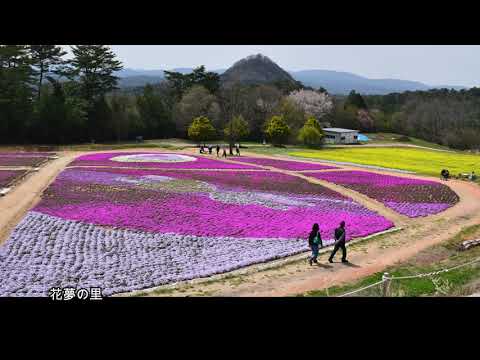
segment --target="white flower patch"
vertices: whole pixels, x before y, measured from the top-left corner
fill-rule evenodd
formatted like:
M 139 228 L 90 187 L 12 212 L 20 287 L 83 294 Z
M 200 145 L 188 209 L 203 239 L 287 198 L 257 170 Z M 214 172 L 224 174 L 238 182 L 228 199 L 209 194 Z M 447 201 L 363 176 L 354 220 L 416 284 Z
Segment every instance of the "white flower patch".
M 139 185 L 146 184 L 152 184 L 164 182 L 169 181 L 173 181 L 177 179 L 170 177 L 166 176 L 152 175 L 147 175 L 139 178 L 135 178 L 126 176 L 122 176 L 115 179 L 115 181 Z
M 167 163 L 186 162 L 190 162 L 198 160 L 194 157 L 180 154 L 134 154 L 132 155 L 127 155 L 117 156 L 110 159 L 110 160 L 118 162 L 144 162 Z
M 210 193 L 210 198 L 214 200 L 230 204 L 247 205 L 259 205 L 278 210 L 287 210 L 292 206 L 315 206 L 315 203 L 299 198 L 289 197 L 271 193 L 255 192 L 250 192 L 218 191 L 218 190 Z
M 251 238 L 215 237 L 184 235 L 169 233 L 162 234 L 135 230 L 115 229 L 64 219 L 31 211 L 15 229 L 9 239 L 0 249 L 0 296 L 37 296 L 46 297 L 51 287 L 100 287 L 104 295 L 108 295 L 153 287 L 174 282 L 209 276 L 230 271 L 252 264 L 265 262 L 309 250 L 305 239 L 270 238 Z

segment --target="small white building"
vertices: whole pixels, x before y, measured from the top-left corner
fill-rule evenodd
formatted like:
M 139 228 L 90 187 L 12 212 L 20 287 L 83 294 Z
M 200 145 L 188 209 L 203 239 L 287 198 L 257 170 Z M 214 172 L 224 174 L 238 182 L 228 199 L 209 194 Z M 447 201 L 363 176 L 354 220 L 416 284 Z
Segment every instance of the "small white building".
M 326 144 L 354 144 L 358 143 L 358 137 L 359 131 L 355 130 L 339 128 L 323 128 L 325 136 L 324 140 Z

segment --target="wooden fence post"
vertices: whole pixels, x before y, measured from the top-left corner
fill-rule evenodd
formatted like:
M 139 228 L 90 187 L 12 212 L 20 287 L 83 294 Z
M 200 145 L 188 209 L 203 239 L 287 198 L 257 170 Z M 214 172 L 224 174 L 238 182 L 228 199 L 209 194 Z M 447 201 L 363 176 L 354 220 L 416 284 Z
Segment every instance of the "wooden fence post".
M 385 297 L 389 296 L 389 289 L 391 281 L 391 280 L 390 276 L 388 272 L 385 272 L 382 277 L 383 284 L 382 285 L 382 296 Z

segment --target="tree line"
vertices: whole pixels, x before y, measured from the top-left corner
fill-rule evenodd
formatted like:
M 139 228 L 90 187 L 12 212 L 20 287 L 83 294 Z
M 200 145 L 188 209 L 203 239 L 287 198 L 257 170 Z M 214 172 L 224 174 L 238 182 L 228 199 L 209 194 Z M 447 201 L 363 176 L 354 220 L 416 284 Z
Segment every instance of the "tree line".
M 324 136 L 322 128 L 331 126 L 355 129 L 365 132 L 393 132 L 416 137 L 461 149 L 478 148 L 480 136 L 480 89 L 455 91 L 447 89 L 364 96 L 354 91 L 347 96 L 332 96 L 323 88 L 315 89 L 296 84 L 275 83 L 223 86 L 218 74 L 206 71 L 204 66 L 198 67 L 188 74 L 166 71 L 164 82 L 131 89 L 118 89 L 117 72 L 122 69 L 122 65 L 110 48 L 104 45 L 85 45 L 71 46 L 71 59 L 66 59 L 65 49 L 55 45 L 0 45 L 0 142 L 20 144 L 59 144 L 134 140 L 141 135 L 145 140 L 175 137 L 192 139 L 199 142 L 224 140 L 232 144 L 241 140 L 268 141 L 275 144 L 300 143 L 313 146 L 320 145 Z
M 422 139 L 461 150 L 480 148 L 480 88 L 474 88 L 468 90 L 438 89 L 426 91 L 409 91 L 402 93 L 394 93 L 382 96 L 365 96 L 365 101 L 374 120 L 374 129 L 378 131 L 393 132 Z
M 58 144 L 133 140 L 139 136 L 148 139 L 176 137 L 209 140 L 223 139 L 232 143 L 241 139 L 262 140 L 266 137 L 276 143 L 297 141 L 304 138 L 307 143 L 319 143 L 321 136 L 321 126 L 311 127 L 314 117 L 316 122 L 332 108 L 332 98 L 323 90 L 317 91 L 287 84 L 279 83 L 222 87 L 218 74 L 206 71 L 204 66 L 198 67 L 188 74 L 165 71 L 165 82 L 143 87 L 132 92 L 118 89 L 117 73 L 123 66 L 109 47 L 102 45 L 85 45 L 71 46 L 71 59 L 66 59 L 67 52 L 58 45 L 0 45 L 0 141 L 4 143 L 27 144 Z

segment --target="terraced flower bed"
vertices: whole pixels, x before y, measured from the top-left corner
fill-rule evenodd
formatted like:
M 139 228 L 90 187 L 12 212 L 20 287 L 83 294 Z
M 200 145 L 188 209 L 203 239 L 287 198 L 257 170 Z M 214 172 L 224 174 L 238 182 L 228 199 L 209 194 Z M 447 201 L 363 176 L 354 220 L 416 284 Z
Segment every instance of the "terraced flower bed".
M 4 153 L 0 155 L 0 166 L 18 167 L 19 166 L 32 167 L 36 167 L 38 166 L 47 160 L 49 156 L 43 155 L 37 154 L 39 155 L 31 155 L 27 153 Z
M 56 155 L 56 153 L 54 152 L 32 152 L 22 151 L 18 152 L 12 151 L 7 152 L 3 151 L 4 152 L 0 152 L 0 156 L 4 156 L 5 155 L 10 156 L 14 155 L 15 156 L 27 156 L 25 157 L 40 156 L 47 157 Z
M 306 238 L 313 223 L 319 222 L 325 243 L 331 243 L 333 230 L 341 220 L 347 221 L 348 239 L 385 230 L 393 226 L 390 221 L 344 196 L 321 186 L 293 176 L 267 171 L 192 171 L 88 168 L 72 168 L 64 171 L 46 191 L 42 200 L 20 223 L 4 246 L 0 247 L 0 296 L 44 296 L 52 286 L 101 287 L 106 295 L 222 273 L 249 265 L 288 256 L 308 249 Z
M 192 169 L 256 169 L 254 166 L 232 163 L 208 158 L 182 154 L 154 153 L 138 153 L 134 152 L 128 153 L 123 152 L 113 153 L 99 153 L 83 155 L 71 163 L 70 166 L 98 166 L 121 167 L 179 168 Z
M 26 173 L 26 170 L 0 170 L 0 188 L 7 187 L 14 181 L 18 178 L 22 176 Z
M 305 175 L 334 183 L 359 192 L 382 203 L 386 206 L 401 214 L 412 218 L 431 215 L 439 213 L 447 209 L 456 204 L 459 200 L 458 195 L 447 186 L 443 184 L 432 181 L 393 176 L 361 171 L 337 171 L 325 173 L 305 173 Z
M 263 158 L 249 157 L 240 157 L 234 157 L 229 159 L 235 161 L 273 167 L 284 170 L 294 171 L 311 170 L 319 170 L 334 169 L 338 169 L 338 167 L 304 162 L 299 161 L 295 161 L 275 159 Z

